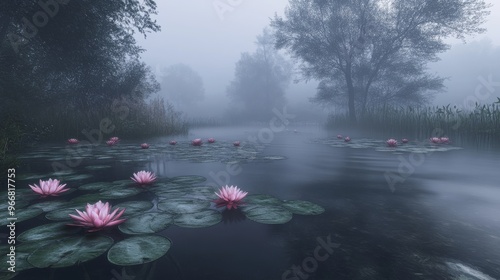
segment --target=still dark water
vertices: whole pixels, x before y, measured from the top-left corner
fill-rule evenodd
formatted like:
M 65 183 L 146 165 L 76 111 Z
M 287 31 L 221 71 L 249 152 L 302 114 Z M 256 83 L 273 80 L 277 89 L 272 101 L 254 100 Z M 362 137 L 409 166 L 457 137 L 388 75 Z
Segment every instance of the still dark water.
M 109 181 L 129 178 L 131 172 L 144 169 L 153 171 L 159 176 L 200 175 L 206 177 L 208 183 L 236 185 L 250 193 L 269 194 L 284 200 L 306 200 L 323 206 L 327 211 L 317 216 L 294 215 L 292 220 L 282 225 L 269 225 L 256 223 L 237 213 L 212 227 L 196 229 L 171 226 L 159 234 L 172 240 L 172 246 L 167 255 L 147 265 L 124 268 L 108 264 L 104 256 L 71 268 L 57 269 L 31 269 L 19 274 L 15 279 L 96 279 L 100 280 L 163 279 L 195 280 L 204 279 L 277 279 L 470 279 L 479 280 L 500 279 L 500 151 L 496 149 L 483 149 L 476 146 L 464 146 L 460 149 L 422 154 L 403 152 L 399 154 L 367 148 L 332 147 L 324 142 L 342 131 L 328 132 L 319 127 L 288 127 L 287 131 L 263 135 L 264 126 L 193 129 L 187 137 L 177 137 L 178 142 L 194 139 L 213 137 L 223 142 L 256 140 L 261 145 L 258 151 L 264 155 L 286 157 L 280 160 L 237 163 L 238 174 L 227 176 L 228 163 L 179 161 L 160 154 L 151 156 L 149 161 L 138 163 L 134 168 L 123 167 L 117 163 L 110 172 L 98 175 Z M 351 138 L 378 138 L 372 135 L 351 132 Z M 173 138 L 149 139 L 151 145 L 167 142 Z M 387 176 L 398 179 L 392 186 L 387 180 Z M 380 136 L 381 143 L 390 136 Z

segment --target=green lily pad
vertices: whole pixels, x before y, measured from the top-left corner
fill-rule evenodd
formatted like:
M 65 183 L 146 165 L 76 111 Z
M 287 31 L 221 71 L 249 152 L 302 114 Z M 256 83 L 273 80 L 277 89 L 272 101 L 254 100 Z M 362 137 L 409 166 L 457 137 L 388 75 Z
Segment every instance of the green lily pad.
M 100 191 L 100 196 L 104 199 L 113 199 L 122 198 L 126 197 L 133 196 L 143 191 L 142 189 L 138 188 L 126 188 L 119 186 L 117 187 L 112 187 L 104 191 Z
M 16 176 L 19 180 L 33 180 L 42 178 L 46 176 L 46 174 L 32 173 L 25 173 L 18 176 L 17 177 L 17 173 Z
M 98 257 L 108 250 L 114 242 L 112 238 L 105 236 L 92 236 L 86 235 L 84 236 L 80 236 L 70 237 L 54 241 L 36 250 L 28 257 L 28 261 L 34 266 L 40 268 L 51 267 L 55 268 L 60 267 L 67 267 L 75 264 L 84 262 Z
M 14 252 L 16 253 L 15 268 L 16 272 L 18 272 L 33 268 L 35 267 L 28 262 L 27 258 L 31 255 L 33 251 L 53 241 L 51 240 L 39 240 L 32 242 L 24 242 L 20 244 L 15 247 L 16 251 Z M 1 263 L 6 263 L 8 256 L 6 254 L 0 258 Z M 7 266 L 2 266 L 1 271 L 7 271 Z M 5 249 L 1 251 L 7 252 Z M 1 276 L 0 279 L 4 279 Z
M 85 210 L 86 204 L 87 203 L 75 203 L 70 205 L 70 204 L 66 205 L 66 208 L 62 209 L 54 210 L 46 214 L 45 217 L 46 218 L 53 221 L 60 221 L 71 220 L 71 217 L 68 215 L 71 214 L 77 215 L 77 213 L 75 209 L 77 209 L 81 211 Z
M 96 183 L 91 183 L 83 185 L 78 188 L 80 190 L 88 191 L 101 190 L 105 190 L 113 186 L 113 183 L 107 182 L 94 182 Z
M 16 198 L 15 196 L 16 202 L 23 201 L 29 201 L 40 198 L 40 195 L 36 193 L 30 188 L 28 187 L 29 188 L 20 189 L 16 189 Z
M 18 218 L 14 221 L 17 223 L 33 218 L 43 213 L 43 210 L 39 208 L 28 208 L 26 209 L 15 210 L 15 211 L 14 215 L 10 215 L 11 211 L 5 211 L 5 210 L 0 213 L 0 225 L 6 225 L 13 221 L 6 219 L 11 218 Z
M 317 215 L 322 213 L 326 210 L 324 208 L 318 205 L 311 202 L 299 200 L 293 200 L 289 201 L 284 201 L 283 205 L 282 206 L 293 213 L 293 214 L 306 215 Z
M 119 229 L 124 233 L 129 234 L 142 234 L 155 233 L 163 230 L 173 223 L 173 215 L 166 213 L 144 213 L 132 217 L 128 219 L 122 224 L 119 225 Z
M 21 209 L 30 204 L 30 202 L 26 200 L 15 200 L 15 205 L 12 206 L 16 209 Z M 0 202 L 0 209 L 4 210 L 8 210 L 9 205 L 9 201 L 8 200 L 4 200 L 1 204 Z M 1 195 L 1 197 L 7 197 L 7 195 Z
M 202 176 L 190 175 L 192 176 L 179 176 L 171 178 L 170 182 L 173 183 L 177 184 L 190 185 L 200 183 L 206 181 L 206 178 Z
M 292 219 L 292 213 L 286 209 L 280 206 L 266 205 L 259 205 L 257 206 L 246 206 L 242 207 L 242 211 L 245 213 L 246 217 L 253 221 L 265 224 L 282 224 L 286 223 Z
M 118 186 L 122 186 L 122 187 L 135 185 L 136 184 L 133 180 L 129 179 L 125 180 L 123 180 L 113 181 L 112 184 L 117 187 Z
M 176 198 L 181 198 L 187 194 L 188 194 L 188 191 L 187 190 L 177 189 L 167 189 L 163 190 L 155 190 L 153 191 L 160 201 L 165 200 Z
M 164 237 L 153 235 L 148 236 L 141 236 L 128 238 L 117 243 L 108 251 L 107 257 L 110 262 L 116 265 L 124 266 L 137 265 L 151 262 L 161 257 L 167 253 L 171 245 L 171 241 Z
M 64 170 L 56 171 L 51 174 L 51 176 L 56 177 L 71 175 L 75 173 L 75 171 L 71 169 L 67 170 Z
M 108 165 L 93 165 L 89 166 L 84 167 L 89 170 L 102 170 L 112 168 L 112 166 Z
M 189 197 L 193 197 L 201 199 L 210 200 L 212 200 L 218 198 L 216 194 L 215 195 L 216 190 L 214 188 L 207 186 L 193 186 L 188 188 L 189 193 L 188 194 Z
M 60 222 L 58 223 L 52 223 L 39 226 L 25 231 L 18 236 L 17 239 L 22 242 L 37 242 L 43 240 L 59 239 L 62 237 L 66 237 L 70 235 L 74 234 L 80 231 L 81 229 L 76 227 L 68 226 L 66 222 Z
M 249 194 L 251 195 L 247 195 L 244 199 L 244 202 L 249 205 L 271 205 L 280 206 L 282 203 L 282 201 L 275 197 L 270 195 L 262 194 Z
M 102 193 L 93 193 L 89 194 L 85 194 L 74 198 L 70 200 L 70 203 L 74 204 L 89 203 L 93 204 L 103 199 L 103 196 L 100 194 Z
M 180 227 L 193 228 L 199 228 L 212 226 L 218 223 L 222 220 L 222 215 L 218 211 L 210 210 L 206 210 L 195 213 L 187 213 L 176 216 L 174 220 L 174 224 Z
M 67 204 L 67 202 L 61 201 L 46 201 L 44 202 L 43 202 L 31 205 L 29 208 L 37 208 L 41 209 L 45 212 L 49 212 L 54 210 L 64 208 Z
M 211 202 L 202 200 L 194 199 L 188 199 L 180 198 L 178 199 L 169 199 L 163 200 L 157 204 L 158 209 L 166 212 L 178 214 L 189 213 L 195 213 L 205 209 L 209 208 Z
M 94 176 L 90 174 L 75 174 L 77 175 L 73 175 L 65 176 L 63 180 L 66 181 L 77 181 L 86 179 L 91 178 Z
M 126 209 L 123 215 L 124 217 L 131 216 L 150 210 L 154 205 L 151 202 L 147 201 L 127 201 L 113 206 L 112 209 L 113 210 L 117 208 L 123 209 L 124 208 Z
M 24 243 L 15 246 L 15 271 L 18 272 L 29 269 L 34 268 L 27 260 L 27 258 L 31 253 L 34 250 L 39 247 L 33 246 L 25 245 L 30 243 Z M 6 246 L 0 246 L 0 251 L 5 253 L 0 256 L 0 262 L 7 265 L 1 265 L 0 269 L 1 272 L 9 272 L 15 274 L 8 270 L 9 266 L 10 267 L 9 263 L 11 256 L 6 255 L 11 253 L 10 246 L 4 245 Z M 32 243 L 39 246 L 46 244 L 42 242 Z M 31 251 L 27 251 L 26 249 L 32 249 Z M 3 279 L 0 275 L 0 279 Z

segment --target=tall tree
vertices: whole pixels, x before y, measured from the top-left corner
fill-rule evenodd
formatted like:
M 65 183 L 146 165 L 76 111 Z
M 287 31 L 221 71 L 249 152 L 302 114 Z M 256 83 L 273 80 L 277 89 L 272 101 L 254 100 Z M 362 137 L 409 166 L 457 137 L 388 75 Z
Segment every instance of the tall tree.
M 145 35 L 161 29 L 152 17 L 156 12 L 156 3 L 152 0 L 100 1 L 94 0 L 80 1 L 58 0 L 23 1 L 9 1 L 1 0 L 0 6 L 0 122 L 4 125 L 3 119 L 15 114 L 16 120 L 30 126 L 27 131 L 37 127 L 38 123 L 50 116 L 73 115 L 79 114 L 87 115 L 109 107 L 115 99 L 123 97 L 141 99 L 157 89 L 149 69 L 138 60 L 142 49 L 137 46 L 133 36 L 136 31 Z
M 119 75 L 124 72 L 124 67 L 135 65 L 136 70 L 139 65 L 138 58 L 142 50 L 136 43 L 133 34 L 137 31 L 145 35 L 149 32 L 154 32 L 161 29 L 151 17 L 156 13 L 156 3 L 152 0 L 98 1 L 40 0 L 42 1 L 0 1 L 0 73 L 4 76 L 0 80 L 0 97 L 3 101 L 10 100 L 25 107 L 47 105 L 63 108 L 67 105 L 73 105 L 81 110 L 86 111 L 102 103 L 102 97 L 109 101 L 115 97 L 138 92 L 102 91 L 110 82 L 120 80 Z
M 181 63 L 179 64 L 172 65 L 163 70 L 161 78 L 161 91 L 166 97 L 169 102 L 172 102 L 178 106 L 183 107 L 196 104 L 204 98 L 204 87 L 202 77 L 194 70 L 189 66 Z
M 274 47 L 275 41 L 272 34 L 269 30 L 264 29 L 263 33 L 256 38 L 257 50 L 251 54 L 242 52 L 240 60 L 236 64 L 234 79 L 227 88 L 227 94 L 235 104 L 243 106 L 244 110 L 240 113 L 246 116 L 255 117 L 266 118 L 272 113 L 272 109 L 276 107 L 281 108 L 285 102 L 285 91 L 291 79 L 291 64 L 282 57 Z
M 465 35 L 479 33 L 485 30 L 479 26 L 485 21 L 488 5 L 482 0 L 355 0 L 291 0 L 284 17 L 275 16 L 271 23 L 275 31 L 277 48 L 287 49 L 302 62 L 302 69 L 306 79 L 313 78 L 324 81 L 320 86 L 316 100 L 322 101 L 341 96 L 347 103 L 350 119 L 354 124 L 357 118 L 356 107 L 360 108 L 362 112 L 368 104 L 396 102 L 411 99 L 417 102 L 425 101 L 427 90 L 441 90 L 443 79 L 426 73 L 426 63 L 437 60 L 437 54 L 449 49 L 443 40 L 451 36 L 463 39 Z

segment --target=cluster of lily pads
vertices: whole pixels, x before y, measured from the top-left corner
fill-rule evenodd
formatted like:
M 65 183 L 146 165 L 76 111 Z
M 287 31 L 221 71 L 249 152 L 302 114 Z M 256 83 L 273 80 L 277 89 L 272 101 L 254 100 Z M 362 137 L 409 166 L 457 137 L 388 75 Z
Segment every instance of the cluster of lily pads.
M 16 193 L 16 213 L 17 223 L 28 229 L 18 233 L 16 251 L 16 272 L 32 268 L 65 267 L 94 259 L 104 254 L 111 263 L 124 266 L 143 264 L 156 260 L 167 253 L 171 245 L 171 240 L 164 236 L 164 230 L 171 226 L 190 228 L 198 228 L 212 226 L 222 222 L 232 222 L 246 219 L 265 224 L 282 224 L 292 220 L 293 214 L 304 215 L 316 215 L 324 212 L 324 208 L 308 201 L 296 200 L 285 201 L 266 194 L 249 194 L 235 186 L 223 186 L 217 192 L 211 187 L 203 184 L 207 179 L 201 176 L 179 176 L 171 178 L 157 178 L 153 172 L 143 170 L 135 173 L 129 179 L 107 182 L 93 182 L 80 185 L 81 180 L 92 178 L 91 174 L 73 174 L 69 172 L 56 172 L 50 174 L 61 176 L 57 179 L 44 180 L 37 178 L 37 183 L 32 182 L 36 175 L 25 176 L 19 182 L 27 182 L 28 188 L 17 188 Z M 6 211 L 0 214 L 0 221 L 4 226 L 7 216 Z M 128 153 L 126 149 L 120 150 L 119 145 L 112 149 L 123 154 Z M 101 160 L 110 159 L 101 154 Z M 218 145 L 214 140 L 209 147 Z M 112 201 L 125 200 L 119 204 Z M 44 218 L 33 219 L 43 214 Z M 26 220 L 31 220 L 31 229 Z
M 111 137 L 110 139 L 105 142 L 109 146 L 113 146 L 117 144 L 121 140 L 117 137 Z M 194 146 L 200 146 L 203 144 L 203 140 L 201 138 L 197 138 L 193 140 L 192 140 L 191 144 Z M 77 139 L 75 138 L 71 138 L 67 140 L 67 143 L 73 145 L 79 144 L 81 142 Z M 143 149 L 147 149 L 151 146 L 147 143 L 143 143 L 139 146 Z M 211 144 L 216 142 L 214 138 L 213 139 L 212 137 L 207 139 L 207 143 Z M 240 141 L 234 141 L 232 146 L 239 147 L 241 143 Z M 171 145 L 176 145 L 178 141 L 172 140 L 168 142 Z
M 206 141 L 200 138 L 187 142 L 179 142 L 172 140 L 167 143 L 160 143 L 153 145 L 146 143 L 139 144 L 141 149 L 148 150 L 143 154 L 138 154 L 134 151 L 138 149 L 137 144 L 124 144 L 116 145 L 122 140 L 117 137 L 112 137 L 106 142 L 112 149 L 95 146 L 90 150 L 94 151 L 86 154 L 80 152 L 78 156 L 84 159 L 94 159 L 99 160 L 112 158 L 122 162 L 127 162 L 148 161 L 148 156 L 165 156 L 174 160 L 183 160 L 193 162 L 210 162 L 235 163 L 241 163 L 253 161 L 269 161 L 286 159 L 285 157 L 276 155 L 261 155 L 259 151 L 263 148 L 254 143 L 246 143 L 243 146 L 240 141 L 236 141 L 228 143 L 223 141 L 216 141 L 215 138 L 208 138 Z M 66 140 L 74 149 L 78 149 L 79 145 L 84 147 L 79 140 L 75 138 Z M 56 154 L 49 160 L 63 160 L 64 158 Z M 44 153 L 37 153 L 30 157 L 45 157 Z M 111 168 L 111 165 L 106 165 L 100 164 L 97 168 Z M 201 147 L 197 149 L 190 149 L 189 146 Z M 210 145 L 202 145 L 207 142 Z M 93 166 L 87 166 L 89 170 Z M 230 147 L 235 146 L 237 149 Z M 80 149 L 85 151 L 85 148 Z M 135 156 L 132 159 L 131 155 Z
M 364 138 L 352 140 L 349 136 L 344 137 L 340 134 L 336 136 L 338 140 L 329 138 L 325 139 L 319 139 L 313 141 L 336 147 L 365 148 L 372 148 L 378 151 L 385 151 L 399 153 L 403 152 L 426 153 L 438 151 L 448 151 L 462 148 L 449 145 L 451 142 L 448 137 L 430 137 L 428 142 L 424 142 L 410 141 L 406 138 L 401 139 L 401 146 L 399 141 L 393 138 L 391 138 L 385 141 L 385 146 L 383 141 L 374 139 L 368 139 Z M 342 140 L 344 141 L 337 141 Z M 440 145 L 445 144 L 447 145 Z
M 203 140 L 201 138 L 197 138 L 193 140 L 192 140 L 191 144 L 194 146 L 201 146 L 203 144 Z M 207 143 L 212 144 L 216 142 L 217 141 L 213 138 L 208 138 L 207 141 Z M 233 144 L 233 146 L 238 147 L 240 146 L 241 142 L 239 141 L 234 141 Z

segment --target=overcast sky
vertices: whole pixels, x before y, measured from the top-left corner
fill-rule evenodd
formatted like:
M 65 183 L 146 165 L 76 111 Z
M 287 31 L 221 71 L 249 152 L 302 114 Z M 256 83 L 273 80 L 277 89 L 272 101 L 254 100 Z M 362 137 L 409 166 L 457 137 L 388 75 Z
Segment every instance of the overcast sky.
M 139 44 L 148 51 L 142 54 L 142 59 L 156 71 L 173 64 L 182 63 L 189 65 L 201 75 L 205 84 L 206 96 L 225 96 L 225 90 L 234 73 L 234 67 L 242 52 L 251 52 L 255 50 L 255 37 L 262 32 L 263 28 L 269 25 L 270 20 L 276 12 L 281 15 L 288 4 L 288 0 L 216 0 L 194 1 L 168 0 L 157 0 L 159 14 L 155 17 L 162 28 L 161 32 L 149 34 L 147 38 L 137 37 Z M 488 31 L 473 38 L 468 38 L 468 41 L 480 40 L 488 36 L 494 45 L 500 46 L 500 33 L 496 27 L 500 25 L 500 3 L 495 3 L 491 9 L 491 14 L 486 25 Z M 313 91 L 302 94 L 295 101 L 302 101 L 314 95 Z M 449 41 L 454 43 L 461 44 L 461 41 Z

